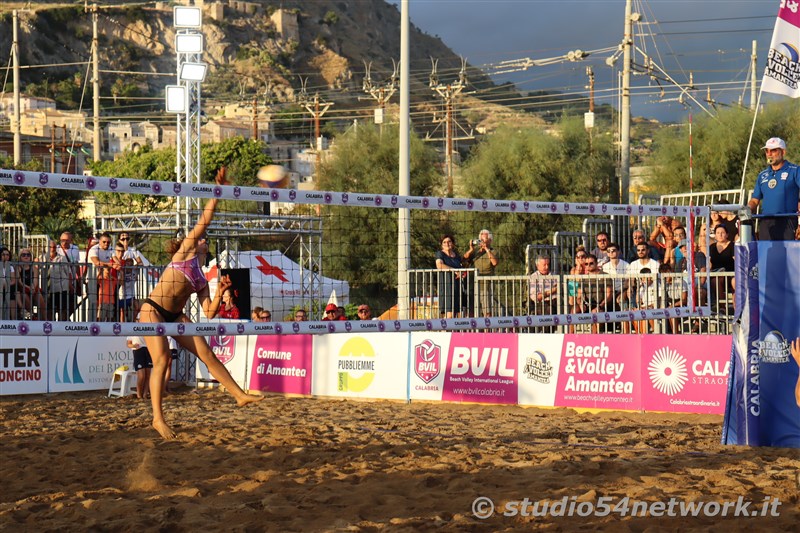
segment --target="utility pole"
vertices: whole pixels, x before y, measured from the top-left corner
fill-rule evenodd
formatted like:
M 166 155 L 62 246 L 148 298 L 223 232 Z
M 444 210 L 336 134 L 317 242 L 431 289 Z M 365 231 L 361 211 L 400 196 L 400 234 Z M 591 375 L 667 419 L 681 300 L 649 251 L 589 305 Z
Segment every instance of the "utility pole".
M 757 101 L 757 91 L 756 87 L 757 81 L 757 41 L 753 39 L 752 44 L 751 67 L 751 80 L 750 103 L 750 109 L 754 111 L 756 109 Z
M 316 160 L 315 175 L 320 164 L 322 145 L 320 127 L 320 119 L 334 103 L 330 102 L 321 102 L 318 92 L 309 101 L 306 90 L 307 77 L 304 81 L 301 77 L 302 88 L 298 98 L 300 103 L 311 115 L 314 121 Z
M 98 20 L 98 11 L 97 4 L 92 4 L 92 26 L 93 30 L 92 47 L 92 63 L 93 71 L 92 75 L 93 91 L 93 160 L 98 163 L 101 159 L 102 147 L 100 120 L 100 91 L 99 68 L 99 61 Z
M 21 126 L 20 97 L 19 70 L 18 35 L 18 10 L 13 10 L 13 34 L 12 51 L 13 73 L 13 80 L 14 92 L 13 96 L 14 108 L 14 123 L 13 127 L 14 135 L 13 141 L 14 147 L 14 161 L 15 167 L 21 163 Z
M 639 14 L 632 15 L 631 0 L 626 0 L 624 34 L 622 45 L 623 49 L 622 92 L 621 104 L 620 169 L 620 202 L 626 204 L 630 202 L 629 194 L 630 184 L 630 143 L 631 109 L 630 94 L 631 72 L 633 39 L 632 22 L 639 19 Z
M 362 88 L 365 92 L 378 102 L 378 107 L 375 112 L 375 123 L 379 124 L 381 135 L 383 131 L 384 117 L 386 105 L 396 91 L 398 67 L 393 59 L 393 72 L 388 82 L 377 86 L 373 85 L 371 78 L 371 63 L 367 64 L 365 60 L 365 77 Z
M 588 134 L 590 154 L 591 155 L 593 151 L 593 144 L 592 133 L 594 125 L 594 96 L 595 76 L 591 66 L 586 66 L 586 73 L 589 79 L 589 83 L 588 87 L 589 91 L 589 111 L 585 113 L 584 120 L 585 129 L 587 130 Z
M 437 71 L 438 60 L 431 59 L 432 63 L 432 71 L 429 78 L 429 87 L 441 97 L 444 103 L 445 111 L 445 115 L 444 119 L 434 119 L 434 123 L 445 123 L 445 167 L 447 178 L 447 197 L 453 197 L 453 171 L 452 166 L 453 144 L 455 140 L 470 139 L 474 138 L 471 131 L 464 137 L 455 137 L 454 100 L 461 93 L 468 83 L 466 75 L 466 61 L 462 58 L 462 67 L 460 72 L 458 81 L 447 84 L 443 84 L 439 83 Z
M 252 126 L 252 137 L 254 141 L 257 141 L 259 137 L 258 136 L 259 131 L 258 128 L 258 96 L 257 91 L 253 98 L 253 103 Z

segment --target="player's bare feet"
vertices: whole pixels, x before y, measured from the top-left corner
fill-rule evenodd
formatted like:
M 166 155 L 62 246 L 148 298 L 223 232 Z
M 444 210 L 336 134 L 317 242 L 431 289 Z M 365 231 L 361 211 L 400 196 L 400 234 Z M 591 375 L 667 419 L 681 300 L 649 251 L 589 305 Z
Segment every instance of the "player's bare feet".
M 241 407 L 247 404 L 261 401 L 265 399 L 265 396 L 261 395 L 257 395 L 245 394 L 244 396 L 237 398 L 237 405 Z
M 158 422 L 154 421 L 153 426 L 165 440 L 173 440 L 177 438 L 177 434 L 164 422 Z

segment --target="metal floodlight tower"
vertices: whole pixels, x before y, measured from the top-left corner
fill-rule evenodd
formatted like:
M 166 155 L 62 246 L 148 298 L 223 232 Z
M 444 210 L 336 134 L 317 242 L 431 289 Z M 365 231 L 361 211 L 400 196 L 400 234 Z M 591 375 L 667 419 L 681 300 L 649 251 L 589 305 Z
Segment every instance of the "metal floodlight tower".
M 200 134 L 201 120 L 201 83 L 205 77 L 207 66 L 202 60 L 204 40 L 200 30 L 202 26 L 202 11 L 200 7 L 186 6 L 174 6 L 174 26 L 177 30 L 175 45 L 177 57 L 177 86 L 183 88 L 186 99 L 182 111 L 177 113 L 176 127 L 177 161 L 176 167 L 177 183 L 186 185 L 200 182 L 201 165 L 200 158 L 201 138 Z M 200 200 L 195 198 L 177 198 L 178 225 L 187 235 L 192 225 L 189 213 L 200 208 Z M 172 109 L 181 108 L 173 103 L 171 102 Z M 170 96 L 175 96 L 180 91 L 173 91 Z

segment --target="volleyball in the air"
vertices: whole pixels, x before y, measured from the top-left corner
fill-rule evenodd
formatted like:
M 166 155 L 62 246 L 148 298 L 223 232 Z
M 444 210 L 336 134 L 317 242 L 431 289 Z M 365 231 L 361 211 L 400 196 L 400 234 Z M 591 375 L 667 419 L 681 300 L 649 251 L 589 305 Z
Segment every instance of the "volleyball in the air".
M 258 171 L 257 176 L 259 186 L 266 188 L 285 188 L 289 183 L 289 174 L 283 166 L 272 164 L 261 167 Z

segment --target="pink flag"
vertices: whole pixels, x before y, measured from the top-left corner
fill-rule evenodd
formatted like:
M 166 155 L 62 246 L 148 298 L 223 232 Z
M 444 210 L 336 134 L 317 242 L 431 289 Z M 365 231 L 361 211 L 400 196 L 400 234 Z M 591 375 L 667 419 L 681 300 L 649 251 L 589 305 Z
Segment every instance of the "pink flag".
M 762 82 L 762 90 L 795 98 L 800 97 L 800 0 L 780 0 L 780 7 L 768 55 L 768 59 Z

